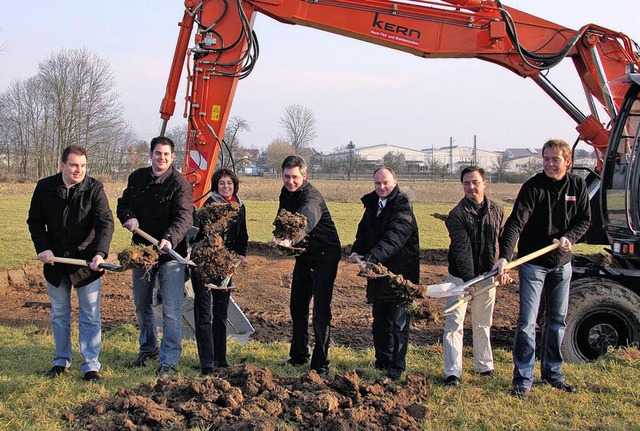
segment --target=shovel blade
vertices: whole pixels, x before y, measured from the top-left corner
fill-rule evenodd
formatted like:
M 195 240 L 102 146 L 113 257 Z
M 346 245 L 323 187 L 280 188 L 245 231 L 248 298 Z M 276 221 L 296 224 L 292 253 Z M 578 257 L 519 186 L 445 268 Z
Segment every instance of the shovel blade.
M 427 296 L 434 298 L 440 298 L 460 295 L 465 293 L 465 289 L 460 289 L 460 287 L 452 283 L 445 283 L 432 285 L 427 286 Z
M 122 267 L 114 264 L 105 263 L 103 263 L 99 265 L 100 268 L 111 271 L 118 272 L 122 272 L 126 270 Z

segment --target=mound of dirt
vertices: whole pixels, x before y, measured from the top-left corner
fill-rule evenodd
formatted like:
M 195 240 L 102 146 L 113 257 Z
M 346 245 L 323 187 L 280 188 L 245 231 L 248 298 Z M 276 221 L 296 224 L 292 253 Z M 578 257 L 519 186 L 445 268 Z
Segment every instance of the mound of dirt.
M 401 386 L 384 377 L 372 384 L 362 383 L 356 370 L 337 375 L 331 380 L 322 379 L 315 371 L 311 371 L 301 378 L 274 378 L 270 371 L 247 363 L 219 370 L 217 374 L 200 380 L 159 381 L 154 384 L 146 384 L 132 390 L 120 390 L 111 398 L 89 401 L 64 418 L 75 428 L 97 431 L 125 430 L 144 431 L 169 429 L 177 431 L 195 428 L 242 431 L 256 430 L 271 431 L 296 429 L 302 431 L 322 430 L 347 431 L 363 430 L 372 431 L 422 430 L 421 424 L 431 414 L 423 404 L 429 393 L 426 378 L 415 375 L 408 376 Z

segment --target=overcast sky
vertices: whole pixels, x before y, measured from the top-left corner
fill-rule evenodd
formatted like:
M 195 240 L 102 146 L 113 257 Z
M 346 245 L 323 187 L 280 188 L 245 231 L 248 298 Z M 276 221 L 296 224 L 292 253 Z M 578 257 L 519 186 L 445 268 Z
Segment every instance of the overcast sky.
M 246 147 L 264 148 L 275 138 L 283 135 L 279 120 L 286 106 L 295 103 L 311 108 L 317 117 L 318 137 L 312 146 L 327 153 L 352 141 L 358 148 L 385 143 L 419 149 L 448 145 L 451 136 L 455 145 L 471 145 L 476 134 L 479 148 L 497 150 L 509 147 L 539 147 L 548 137 L 561 137 L 572 143 L 576 138 L 575 123 L 531 81 L 523 79 L 501 67 L 477 60 L 443 59 L 431 60 L 308 28 L 281 24 L 259 14 L 254 25 L 260 45 L 260 57 L 252 74 L 238 84 L 232 114 L 248 120 L 252 130 L 239 136 Z M 13 80 L 22 80 L 36 74 L 38 64 L 62 49 L 86 48 L 110 62 L 127 119 L 142 138 L 148 140 L 157 134 L 160 122 L 158 110 L 164 91 L 183 9 L 181 0 L 76 1 L 33 0 L 25 3 L 5 1 L 0 6 L 0 41 L 6 45 L 0 56 L 0 92 Z M 504 0 L 503 4 L 573 29 L 592 23 L 625 33 L 640 42 L 637 0 Z M 552 70 L 549 77 L 586 112 L 583 90 L 571 62 Z M 184 89 L 180 89 L 175 115 L 168 127 L 182 123 Z

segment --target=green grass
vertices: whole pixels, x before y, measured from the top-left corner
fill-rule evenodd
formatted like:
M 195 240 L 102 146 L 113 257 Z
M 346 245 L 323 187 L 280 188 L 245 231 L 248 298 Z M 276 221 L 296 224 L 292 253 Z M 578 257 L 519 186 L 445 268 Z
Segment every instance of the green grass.
M 431 417 L 425 424 L 425 430 L 469 429 L 474 430 L 639 430 L 640 398 L 640 351 L 633 349 L 611 352 L 596 362 L 585 364 L 565 364 L 565 376 L 580 389 L 576 394 L 567 394 L 536 383 L 528 401 L 521 401 L 509 396 L 512 362 L 510 353 L 503 350 L 494 351 L 497 378 L 478 377 L 472 373 L 471 349 L 465 349 L 463 385 L 457 389 L 442 386 L 442 349 L 440 345 L 420 347 L 410 346 L 408 358 L 408 373 L 425 375 L 429 395 L 423 402 L 431 410 Z M 32 326 L 8 327 L 0 325 L 0 430 L 50 431 L 66 429 L 66 422 L 61 419 L 62 413 L 69 413 L 83 401 L 110 396 L 120 388 L 133 388 L 141 384 L 156 381 L 152 367 L 132 370 L 125 365 L 137 353 L 137 331 L 133 325 L 124 325 L 104 334 L 101 357 L 103 384 L 88 384 L 82 381 L 78 365 L 74 364 L 70 372 L 55 380 L 46 379 L 42 374 L 50 362 L 53 343 L 50 332 Z M 307 370 L 290 367 L 274 367 L 275 363 L 288 353 L 288 343 L 264 344 L 252 341 L 244 346 L 229 339 L 229 359 L 231 363 L 248 362 L 261 367 L 270 367 L 277 376 L 299 376 Z M 331 350 L 332 371 L 339 372 L 357 369 L 364 380 L 371 382 L 383 375 L 373 367 L 373 349 L 356 350 L 334 346 Z M 200 379 L 195 341 L 185 340 L 178 377 Z M 73 330 L 74 350 L 78 361 L 77 333 Z

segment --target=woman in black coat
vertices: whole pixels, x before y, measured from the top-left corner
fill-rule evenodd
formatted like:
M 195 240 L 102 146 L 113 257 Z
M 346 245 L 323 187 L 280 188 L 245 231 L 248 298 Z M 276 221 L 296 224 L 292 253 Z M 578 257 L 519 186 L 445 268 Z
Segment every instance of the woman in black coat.
M 206 375 L 211 374 L 216 367 L 228 367 L 227 356 L 227 320 L 230 297 L 230 290 L 210 290 L 204 284 L 211 283 L 220 285 L 223 280 L 203 280 L 194 270 L 192 278 L 192 283 L 195 295 L 194 306 L 195 329 L 198 352 L 202 374 Z M 237 203 L 240 207 L 237 216 L 229 222 L 227 229 L 221 234 L 226 248 L 237 253 L 242 263 L 246 263 L 246 253 L 248 241 L 245 206 L 237 195 L 239 187 L 239 180 L 236 174 L 228 168 L 223 168 L 214 172 L 212 179 L 212 192 L 205 205 L 212 203 Z M 230 280 L 229 286 L 233 285 Z

